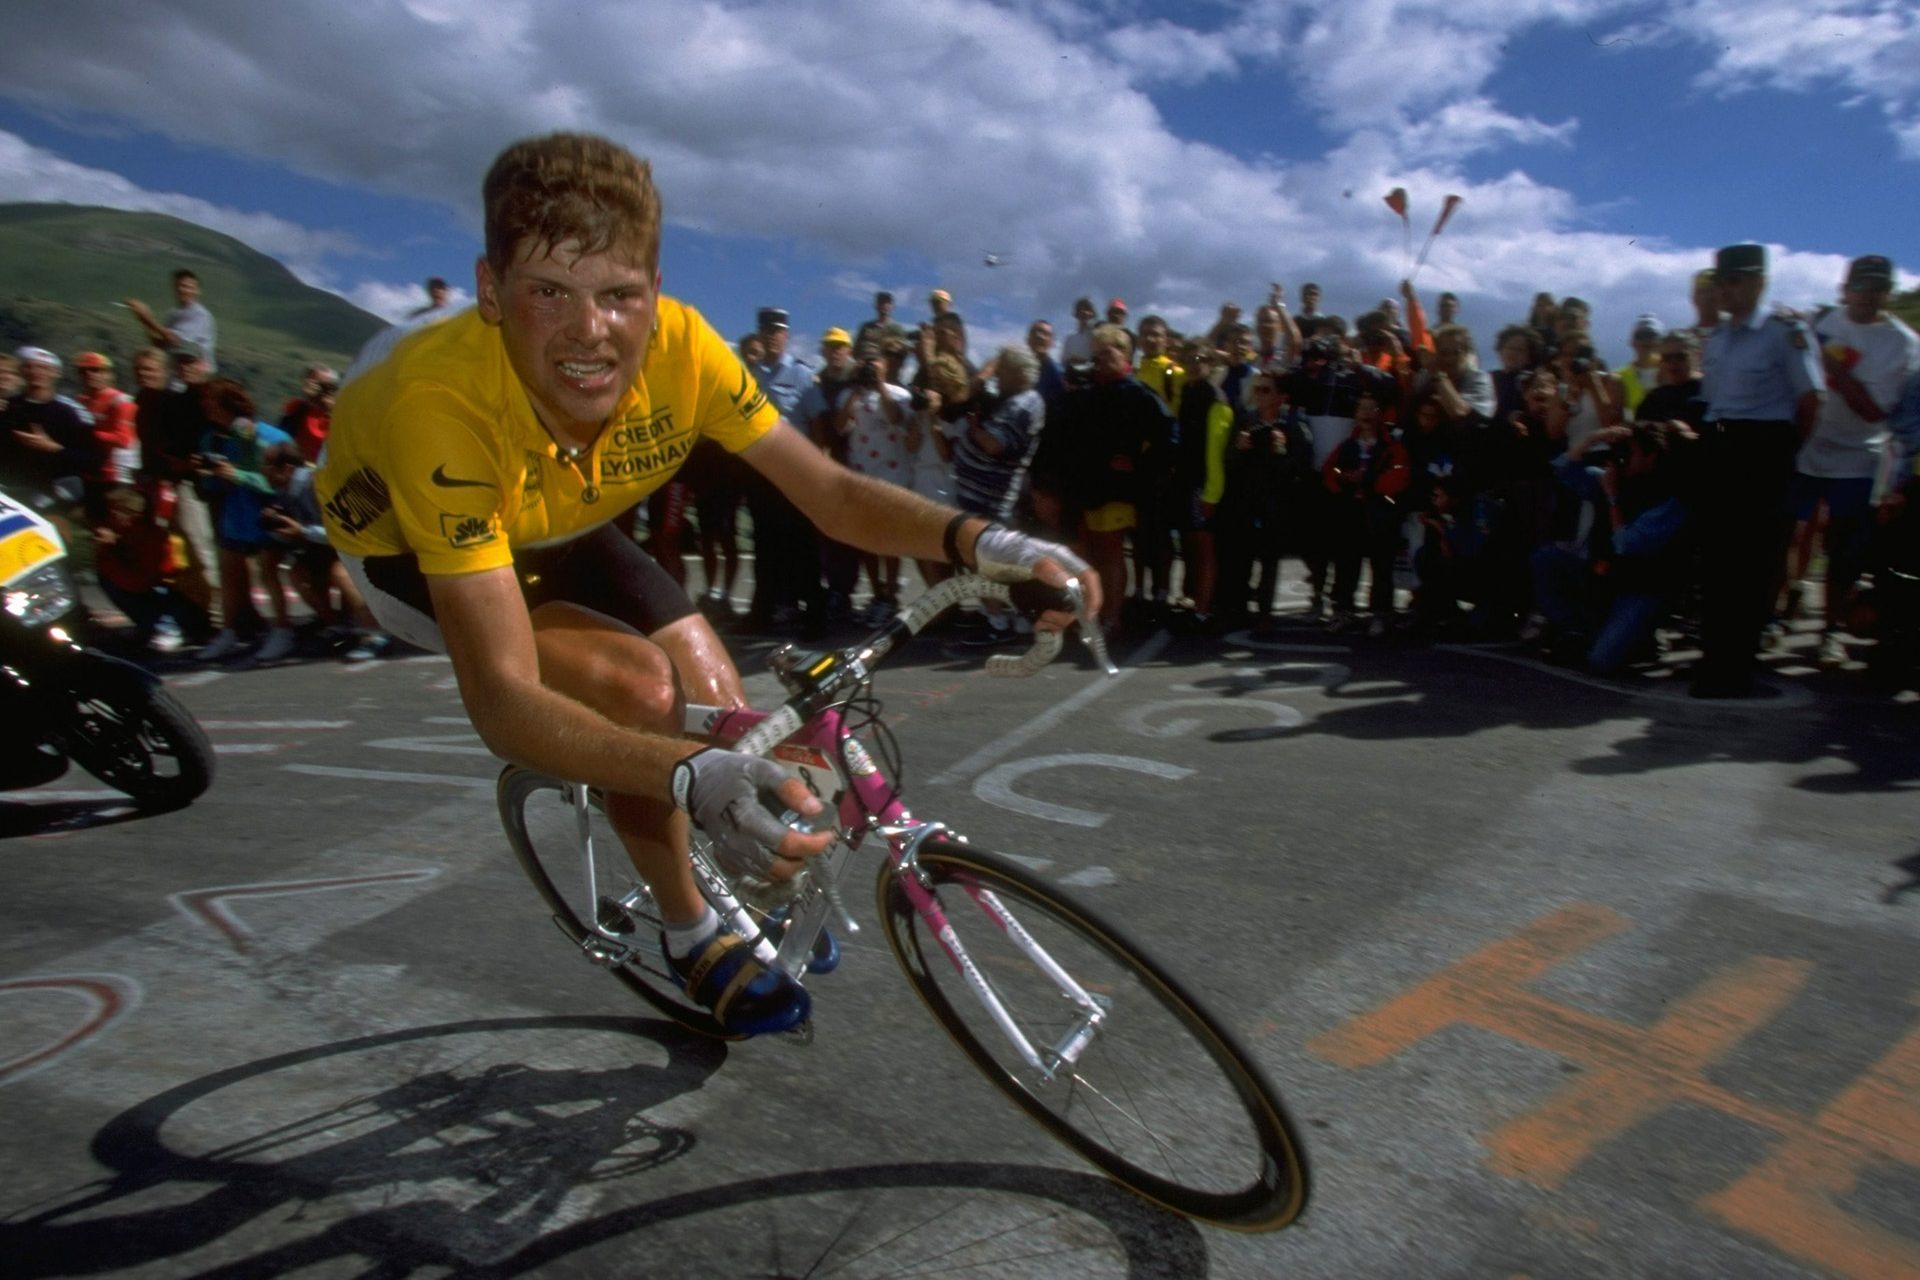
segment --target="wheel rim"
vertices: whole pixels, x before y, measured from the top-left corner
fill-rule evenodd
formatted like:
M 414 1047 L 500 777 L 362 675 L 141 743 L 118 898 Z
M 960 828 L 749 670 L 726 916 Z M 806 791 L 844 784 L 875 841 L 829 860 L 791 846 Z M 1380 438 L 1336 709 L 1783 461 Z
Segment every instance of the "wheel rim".
M 1103 927 L 1040 893 L 929 850 L 920 862 L 931 888 L 979 970 L 1036 1041 L 1058 1042 L 1081 1015 L 1002 930 L 991 926 L 976 903 L 981 890 L 995 894 L 1029 933 L 1091 992 L 1112 1005 L 1106 1023 L 1073 1070 L 1049 1082 L 1025 1062 L 989 1017 L 938 940 L 929 936 L 900 888 L 889 893 L 888 911 L 910 945 L 902 958 L 921 993 L 957 1043 L 1005 1093 L 1058 1138 L 1132 1189 L 1183 1213 L 1243 1229 L 1266 1229 L 1292 1220 L 1304 1199 L 1304 1181 L 1295 1146 L 1263 1082 L 1230 1065 L 1239 1053 L 1156 973 L 1133 967 Z

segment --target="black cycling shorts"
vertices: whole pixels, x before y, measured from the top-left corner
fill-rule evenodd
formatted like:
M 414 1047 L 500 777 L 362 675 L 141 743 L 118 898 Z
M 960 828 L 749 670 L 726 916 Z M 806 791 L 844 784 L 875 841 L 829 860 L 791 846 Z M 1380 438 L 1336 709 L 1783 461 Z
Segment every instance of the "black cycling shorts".
M 513 566 L 529 610 L 551 601 L 564 601 L 591 609 L 650 635 L 696 611 L 684 591 L 617 523 L 610 523 L 561 544 L 517 550 Z M 411 644 L 436 652 L 445 652 L 425 578 L 414 554 L 341 558 L 381 627 Z

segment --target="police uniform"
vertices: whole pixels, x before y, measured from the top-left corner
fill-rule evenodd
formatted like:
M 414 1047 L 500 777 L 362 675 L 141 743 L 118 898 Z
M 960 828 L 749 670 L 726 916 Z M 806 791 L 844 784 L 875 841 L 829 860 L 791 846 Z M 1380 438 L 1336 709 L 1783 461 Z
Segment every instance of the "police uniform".
M 783 608 L 805 607 L 810 631 L 817 629 L 824 615 L 824 593 L 820 579 L 818 532 L 785 495 L 756 471 L 749 471 L 744 477 L 743 493 L 754 521 L 755 581 L 746 625 L 755 630 L 771 625 L 775 613 Z M 800 401 L 814 385 L 814 369 L 788 352 L 778 359 L 747 364 L 763 393 L 787 423 L 804 430 L 804 421 L 799 415 Z M 762 333 L 789 329 L 789 313 L 782 308 L 766 307 L 756 312 L 757 328 Z
M 1707 405 L 1704 439 L 1703 548 L 1705 559 L 1701 668 L 1693 690 L 1699 696 L 1736 696 L 1749 690 L 1761 634 L 1768 619 L 1791 528 L 1786 501 L 1801 437 L 1795 419 L 1800 398 L 1823 388 L 1822 374 L 1806 327 L 1800 322 L 1756 309 L 1744 323 L 1727 318 L 1705 340 L 1702 396 Z M 1765 249 L 1755 243 L 1722 248 L 1716 258 L 1716 275 L 1765 274 Z

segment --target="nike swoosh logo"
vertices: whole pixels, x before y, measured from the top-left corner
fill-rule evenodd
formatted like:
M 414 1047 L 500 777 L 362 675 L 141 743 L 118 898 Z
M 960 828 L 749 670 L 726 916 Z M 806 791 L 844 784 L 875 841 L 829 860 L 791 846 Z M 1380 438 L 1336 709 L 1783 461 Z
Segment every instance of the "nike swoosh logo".
M 443 465 L 435 468 L 430 478 L 434 484 L 443 487 L 453 488 L 464 487 L 476 487 L 497 488 L 491 481 L 455 478 L 447 475 Z

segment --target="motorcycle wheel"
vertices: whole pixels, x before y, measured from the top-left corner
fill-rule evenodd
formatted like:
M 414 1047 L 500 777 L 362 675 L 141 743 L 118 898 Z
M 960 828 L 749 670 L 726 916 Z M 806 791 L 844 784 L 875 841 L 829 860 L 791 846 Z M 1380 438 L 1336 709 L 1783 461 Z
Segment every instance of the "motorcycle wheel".
M 162 687 L 75 694 L 72 724 L 64 736 L 70 757 L 102 781 L 132 796 L 143 809 L 158 810 L 182 808 L 205 791 L 214 777 L 214 753 L 210 742 L 189 711 Z

